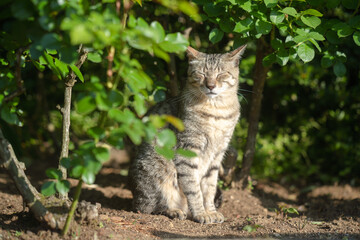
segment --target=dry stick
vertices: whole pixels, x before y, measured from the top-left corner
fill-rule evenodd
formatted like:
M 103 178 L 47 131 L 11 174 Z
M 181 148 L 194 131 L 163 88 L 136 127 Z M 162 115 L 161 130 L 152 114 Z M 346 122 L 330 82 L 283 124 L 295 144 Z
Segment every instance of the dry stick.
M 260 114 L 263 91 L 264 86 L 268 71 L 270 70 L 270 67 L 264 67 L 262 63 L 263 58 L 268 54 L 271 49 L 264 42 L 262 38 L 257 41 L 256 60 L 253 75 L 254 82 L 253 91 L 250 110 L 249 115 L 249 124 L 247 136 L 246 146 L 244 152 L 242 166 L 239 176 L 235 176 L 235 186 L 244 189 L 247 187 L 249 174 L 250 174 L 250 169 L 254 158 L 255 152 L 256 137 L 258 132 L 258 126 Z
M 62 144 L 60 157 L 59 162 L 59 169 L 62 173 L 62 178 L 65 179 L 67 178 L 67 169 L 60 164 L 60 159 L 68 157 L 70 137 L 69 138 L 70 124 L 71 99 L 72 92 L 72 88 L 76 82 L 76 76 L 72 69 L 65 79 L 64 103 L 64 107 L 60 109 L 63 116 L 63 123 L 62 140 Z M 75 65 L 80 69 L 82 65 L 87 58 L 87 51 L 83 49 L 81 44 L 78 51 L 80 55 L 79 59 Z M 67 194 L 64 194 L 63 196 L 64 200 L 68 198 Z
M 170 93 L 171 97 L 174 97 L 178 95 L 179 93 L 178 79 L 177 75 L 176 66 L 176 62 L 174 54 L 170 53 L 170 60 L 168 64 L 168 68 L 170 79 L 169 85 Z
M 24 171 L 25 167 L 24 164 L 19 162 L 11 145 L 5 138 L 0 128 L 0 165 L 7 169 L 15 184 L 20 193 L 37 220 L 41 222 L 45 223 L 50 227 L 54 229 L 59 228 L 62 224 L 57 221 L 54 216 L 43 204 L 42 200 L 41 195 L 31 184 L 26 175 Z

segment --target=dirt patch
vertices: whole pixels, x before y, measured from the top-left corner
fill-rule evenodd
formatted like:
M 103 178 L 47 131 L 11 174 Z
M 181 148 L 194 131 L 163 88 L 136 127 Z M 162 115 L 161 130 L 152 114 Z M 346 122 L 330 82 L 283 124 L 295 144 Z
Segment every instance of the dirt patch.
M 285 187 L 275 183 L 265 182 L 258 182 L 251 192 L 232 189 L 223 192 L 223 203 L 219 210 L 227 218 L 223 224 L 202 225 L 188 220 L 183 221 L 170 219 L 164 216 L 133 213 L 130 208 L 132 196 L 127 184 L 126 172 L 123 166 L 108 166 L 103 168 L 94 185 L 84 185 L 81 199 L 88 201 L 101 203 L 100 218 L 98 222 L 89 225 L 83 224 L 77 224 L 72 226 L 71 234 L 64 239 L 157 239 L 180 238 L 184 239 L 203 238 L 213 239 L 252 238 L 277 239 L 360 239 L 360 189 L 349 185 L 339 186 L 312 186 L 302 191 Z M 59 233 L 50 231 L 36 222 L 32 215 L 26 207 L 24 211 L 22 199 L 12 182 L 4 171 L 0 169 L 0 239 L 62 239 Z M 285 212 L 294 207 L 300 215 Z M 32 177 L 35 186 L 40 186 L 41 182 L 35 179 L 36 175 Z M 72 180 L 72 185 L 76 185 L 76 180 Z M 33 176 L 30 171 L 29 176 Z

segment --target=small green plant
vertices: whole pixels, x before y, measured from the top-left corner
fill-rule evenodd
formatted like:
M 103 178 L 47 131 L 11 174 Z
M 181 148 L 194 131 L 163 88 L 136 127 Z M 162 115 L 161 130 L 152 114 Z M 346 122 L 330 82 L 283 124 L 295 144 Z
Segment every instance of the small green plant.
M 22 232 L 20 231 L 16 231 L 15 234 L 16 237 L 20 237 L 22 234 Z
M 258 228 L 262 227 L 262 226 L 258 224 L 254 224 L 256 223 L 249 217 L 247 218 L 246 219 L 246 220 L 248 224 L 244 226 L 242 230 L 246 231 L 250 233 L 256 232 Z
M 104 226 L 103 222 L 99 222 L 98 226 L 99 224 L 99 228 L 103 228 Z
M 283 218 L 287 218 L 288 216 L 288 214 L 295 214 L 299 215 L 299 213 L 296 208 L 290 207 L 288 209 L 287 205 L 279 205 L 278 209 L 275 209 L 275 211 L 277 215 L 281 215 Z

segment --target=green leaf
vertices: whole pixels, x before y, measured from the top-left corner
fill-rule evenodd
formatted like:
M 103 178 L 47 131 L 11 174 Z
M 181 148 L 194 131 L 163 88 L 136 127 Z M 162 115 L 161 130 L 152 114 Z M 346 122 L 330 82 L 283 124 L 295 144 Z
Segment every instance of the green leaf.
M 96 159 L 102 163 L 103 163 L 109 160 L 110 156 L 109 150 L 107 148 L 101 147 L 97 147 L 92 150 L 92 151 Z
M 299 211 L 298 213 L 297 209 L 293 208 L 288 208 L 287 211 L 289 213 L 291 213 L 299 215 Z
M 302 15 L 310 15 L 318 17 L 322 17 L 324 15 L 318 11 L 314 9 L 308 9 L 306 10 L 301 12 Z
M 61 75 L 62 79 L 63 79 L 67 76 L 69 72 L 68 65 L 59 60 L 60 59 L 54 58 L 55 59 L 55 63 L 54 63 L 55 65 L 59 71 Z
M 345 8 L 349 9 L 354 10 L 357 8 L 358 2 L 359 1 L 353 0 L 342 0 L 342 4 Z
M 99 127 L 96 126 L 91 128 L 87 131 L 88 136 L 89 135 L 98 141 L 102 139 L 106 136 L 105 131 L 105 130 Z
M 272 40 L 271 41 L 271 45 L 274 50 L 278 50 L 283 48 L 283 44 L 281 40 L 277 38 L 276 38 Z
M 86 115 L 90 113 L 96 109 L 96 104 L 94 98 L 91 96 L 86 96 L 79 101 L 75 103 L 75 108 L 78 113 L 84 115 Z
M 44 35 L 43 36 L 40 42 L 43 48 L 50 49 L 50 50 L 54 49 L 55 50 L 60 49 L 60 39 L 59 35 L 58 35 L 54 33 L 48 33 Z
M 252 23 L 253 25 L 253 20 L 250 18 L 245 18 L 245 19 L 238 21 L 235 26 L 233 31 L 238 33 L 242 33 L 250 30 L 251 28 Z
M 326 3 L 327 8 L 331 9 L 334 8 L 335 8 L 340 4 L 341 0 L 327 0 Z
M 185 157 L 190 158 L 196 157 L 197 155 L 196 153 L 190 150 L 181 149 L 177 149 L 176 153 Z
M 41 189 L 41 193 L 45 196 L 50 196 L 55 194 L 56 192 L 55 186 L 55 182 L 51 181 L 47 181 L 49 182 L 45 182 L 42 186 Z
M 101 93 L 97 93 L 95 98 L 96 104 L 96 105 L 99 110 L 106 111 L 110 110 L 111 106 L 112 108 L 112 103 L 108 100 L 107 96 L 103 97 Z
M 180 33 L 174 33 L 170 34 L 167 34 L 164 40 L 164 41 L 159 44 L 160 48 L 164 50 L 165 51 L 172 53 L 175 52 L 175 53 L 184 52 L 187 48 L 188 44 L 188 40 Z
M 287 7 L 283 9 L 282 8 L 282 12 L 285 14 L 295 17 L 297 17 L 298 14 L 295 8 L 291 7 Z
M 270 14 L 270 18 L 271 22 L 275 24 L 276 25 L 282 23 L 285 17 L 285 14 L 281 12 L 273 10 L 272 10 Z
M 212 29 L 212 30 L 209 35 L 209 40 L 214 44 L 222 40 L 223 36 L 224 36 L 224 32 L 218 29 L 219 28 L 216 28 Z
M 360 46 L 360 31 L 356 31 L 355 33 L 354 31 L 353 38 L 353 39 L 356 45 Z
M 333 70 L 334 72 L 337 77 L 341 77 L 345 76 L 346 72 L 346 68 L 344 64 L 342 62 L 338 62 L 334 65 Z
M 87 56 L 87 59 L 92 62 L 97 63 L 98 63 L 102 62 L 102 59 L 100 54 L 96 52 L 89 52 Z
M 146 114 L 147 110 L 147 108 L 146 108 L 144 99 L 142 95 L 135 95 L 134 98 L 134 108 L 136 112 L 139 116 L 142 116 Z
M 315 16 L 305 17 L 307 16 L 302 16 L 300 17 L 302 22 L 306 25 L 310 27 L 315 28 L 321 24 L 321 19 Z
M 111 103 L 113 108 L 114 107 L 117 107 L 122 105 L 124 100 L 124 98 L 122 94 L 122 93 L 117 90 L 111 90 L 108 94 L 108 99 Z
M 82 175 L 85 170 L 85 168 L 81 165 L 76 165 L 75 167 L 71 169 L 71 175 L 75 178 L 79 178 L 81 175 L 82 177 Z
M 314 57 L 315 56 L 315 52 L 312 46 L 305 43 L 302 43 L 297 49 L 297 53 L 300 58 L 301 59 L 306 63 L 311 61 Z
M 262 62 L 264 66 L 269 66 L 274 63 L 276 62 L 276 57 L 275 53 L 272 53 L 264 57 Z
M 3 105 L 1 108 L 1 119 L 5 121 L 10 124 L 19 125 L 20 123 L 20 122 L 16 113 L 11 110 L 8 105 Z
M 320 53 L 321 51 L 321 49 L 319 45 L 314 39 L 310 38 L 309 41 L 317 48 Z
M 224 17 L 220 19 L 219 25 L 221 30 L 227 33 L 233 32 L 235 25 L 234 21 L 230 18 L 228 17 Z
M 289 59 L 289 51 L 283 48 L 279 50 L 276 55 L 276 61 L 279 65 L 284 66 L 286 65 Z
M 52 168 L 50 168 L 46 170 L 46 175 L 51 179 L 55 179 L 60 180 L 62 177 L 62 172 L 58 169 Z
M 174 150 L 170 149 L 171 148 L 163 147 L 155 146 L 155 151 L 159 154 L 163 156 L 167 159 L 169 160 L 173 159 L 175 155 Z
M 340 44 L 342 42 L 341 39 L 340 40 L 336 32 L 329 30 L 331 31 L 327 31 L 326 35 L 326 39 L 332 44 Z
M 236 0 L 236 2 L 240 5 L 238 6 L 248 12 L 251 12 L 252 10 L 251 6 L 252 6 L 251 0 Z
M 332 56 L 328 55 L 324 55 L 321 60 L 321 65 L 323 68 L 327 68 L 333 65 L 333 62 L 334 58 Z
M 154 39 L 156 43 L 160 43 L 160 42 L 164 41 L 165 37 L 165 32 L 162 26 L 159 22 L 155 21 L 153 22 L 152 22 L 150 26 L 154 31 L 154 38 L 156 39 Z
M 321 34 L 317 32 L 310 32 L 309 34 L 308 32 L 308 37 L 311 38 L 315 39 L 313 40 L 321 41 L 325 40 L 324 36 Z
M 255 27 L 257 32 L 264 35 L 269 34 L 272 28 L 272 24 L 268 22 L 263 21 L 259 19 L 255 22 Z
M 337 31 L 337 34 L 340 38 L 345 37 L 346 37 L 352 34 L 354 30 L 347 24 L 343 22 L 336 24 L 332 27 L 332 29 Z
M 165 115 L 165 120 L 171 124 L 175 127 L 178 129 L 176 130 L 183 131 L 185 127 L 184 126 L 183 122 L 178 118 L 171 115 Z
M 267 8 L 272 8 L 276 6 L 278 2 L 278 0 L 264 0 L 264 2 Z
M 208 3 L 204 5 L 203 9 L 209 17 L 215 17 L 223 14 L 224 12 L 225 14 L 225 9 L 224 7 L 220 5 L 216 5 L 213 3 Z
M 65 180 L 61 180 L 56 182 L 55 187 L 58 192 L 63 195 L 70 191 L 70 185 L 69 181 Z
M 61 166 L 66 167 L 64 168 L 69 169 L 71 166 L 71 159 L 69 158 L 62 158 L 60 161 Z
M 60 73 L 59 69 L 55 66 L 54 59 L 51 55 L 47 54 L 44 50 L 43 57 L 43 58 L 46 63 L 46 64 L 59 79 L 62 79 L 61 73 Z M 41 60 L 40 64 L 42 62 Z
M 68 66 L 70 66 L 70 67 L 78 78 L 79 78 L 81 82 L 84 82 L 84 78 L 81 72 L 78 67 L 73 64 Z
M 171 148 L 175 146 L 176 142 L 176 137 L 174 133 L 169 129 L 163 129 L 158 135 L 157 139 L 157 143 L 160 147 L 164 147 L 165 146 L 169 148 Z
M 81 177 L 82 180 L 87 184 L 93 184 L 95 181 L 95 174 L 93 172 L 86 169 L 85 169 Z

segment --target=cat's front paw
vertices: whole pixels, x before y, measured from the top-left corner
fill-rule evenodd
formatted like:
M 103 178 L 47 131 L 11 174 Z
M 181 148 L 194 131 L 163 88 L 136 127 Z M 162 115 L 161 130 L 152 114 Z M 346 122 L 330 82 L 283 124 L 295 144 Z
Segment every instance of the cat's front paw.
M 207 212 L 209 213 L 205 213 L 197 215 L 193 217 L 194 221 L 198 222 L 202 224 L 220 223 L 224 222 L 224 216 L 219 212 Z
M 175 219 L 173 218 L 177 218 L 181 220 L 185 220 L 187 216 L 185 212 L 179 209 L 169 209 L 165 212 L 165 216 L 166 215 L 170 218 Z

